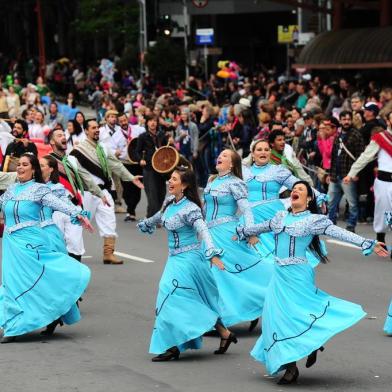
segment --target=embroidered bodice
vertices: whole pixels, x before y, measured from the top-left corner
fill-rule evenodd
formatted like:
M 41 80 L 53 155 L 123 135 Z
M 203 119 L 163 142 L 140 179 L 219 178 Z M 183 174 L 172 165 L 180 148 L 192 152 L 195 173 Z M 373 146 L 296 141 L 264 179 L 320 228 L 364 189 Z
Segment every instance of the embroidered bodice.
M 204 215 L 209 227 L 229 221 L 238 221 L 237 211 L 244 215 L 245 225 L 253 225 L 253 215 L 249 204 L 247 187 L 244 181 L 230 174 L 226 174 L 228 175 L 216 177 L 213 181 L 209 182 L 204 190 Z
M 25 227 L 40 225 L 40 220 L 42 207 L 48 207 L 53 210 L 59 211 L 71 216 L 73 223 L 77 223 L 76 217 L 80 212 L 80 208 L 75 207 L 72 203 L 66 203 L 54 195 L 49 187 L 44 184 L 37 183 L 33 180 L 23 183 L 16 183 L 10 186 L 4 194 L 0 198 L 0 205 L 4 214 L 5 230 L 8 234 Z
M 283 186 L 291 190 L 296 182 L 301 180 L 296 177 L 283 165 L 275 165 L 268 163 L 268 164 L 261 166 L 254 164 L 250 167 L 243 166 L 243 170 L 244 180 L 247 186 L 249 195 L 248 198 L 251 205 L 253 207 L 263 203 L 265 201 L 279 199 L 280 188 Z M 315 194 L 319 205 L 327 199 L 326 195 L 321 193 L 314 189 Z
M 141 231 L 152 234 L 155 229 L 157 224 L 162 224 L 168 232 L 168 236 L 169 254 L 173 255 L 184 252 L 188 250 L 200 248 L 200 240 L 205 242 L 206 256 L 208 258 L 222 254 L 223 250 L 215 248 L 207 227 L 202 215 L 201 209 L 194 203 L 190 201 L 185 197 L 176 203 L 173 196 L 165 200 L 162 210 L 156 213 L 153 217 L 142 220 L 137 225 Z
M 53 195 L 60 199 L 66 203 L 71 203 L 67 195 L 67 193 L 63 185 L 59 183 L 55 184 L 51 182 L 46 183 L 46 184 L 50 189 L 52 191 Z M 54 212 L 52 208 L 51 207 L 42 205 L 41 207 L 40 216 L 41 227 L 45 227 L 46 226 L 55 224 L 52 218 L 53 212 Z
M 306 263 L 306 252 L 312 240 L 315 235 L 325 235 L 347 242 L 354 244 L 362 248 L 362 252 L 366 255 L 371 253 L 376 241 L 366 239 L 356 234 L 343 229 L 335 225 L 325 215 L 313 214 L 308 211 L 295 214 L 285 211 L 279 211 L 272 219 L 250 227 L 238 227 L 237 231 L 241 239 L 254 235 L 258 235 L 262 233 L 272 231 L 275 235 L 275 256 L 278 264 L 286 265 L 293 264 Z

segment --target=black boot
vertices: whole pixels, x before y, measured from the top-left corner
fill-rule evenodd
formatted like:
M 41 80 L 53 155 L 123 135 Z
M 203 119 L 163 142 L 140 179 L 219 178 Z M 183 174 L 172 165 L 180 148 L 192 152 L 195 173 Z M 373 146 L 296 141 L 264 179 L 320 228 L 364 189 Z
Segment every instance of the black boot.
M 81 262 L 82 257 L 81 255 L 77 255 L 72 253 L 68 253 L 69 256 L 75 259 L 80 262 Z
M 58 325 L 63 326 L 63 321 L 59 318 L 48 325 L 45 330 L 40 333 L 41 336 L 52 336 L 55 330 Z
M 15 342 L 16 340 L 16 336 L 12 336 L 8 337 L 3 337 L 0 342 L 1 344 L 5 344 Z
M 163 362 L 172 360 L 176 360 L 179 358 L 180 354 L 180 352 L 176 346 L 173 347 L 169 349 L 164 353 L 152 358 L 152 361 L 155 362 Z
M 259 321 L 259 318 L 252 320 L 250 323 L 248 331 L 251 332 L 255 329 Z

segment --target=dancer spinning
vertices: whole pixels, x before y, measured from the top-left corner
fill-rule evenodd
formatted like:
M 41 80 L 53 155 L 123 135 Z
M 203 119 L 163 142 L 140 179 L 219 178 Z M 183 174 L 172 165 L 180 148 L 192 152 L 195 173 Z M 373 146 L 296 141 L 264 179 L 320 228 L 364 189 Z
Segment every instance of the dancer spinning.
M 391 300 L 387 313 L 385 322 L 384 327 L 384 332 L 389 335 L 392 335 L 392 300 Z M 390 227 L 388 228 L 392 228 L 392 211 L 386 211 L 385 214 L 385 218 L 386 224 Z
M 271 148 L 268 142 L 264 140 L 260 140 L 253 144 L 251 152 L 253 163 L 250 167 L 243 166 L 244 180 L 248 188 L 249 196 L 248 198 L 251 206 L 255 222 L 257 224 L 273 218 L 277 212 L 286 209 L 283 200 L 279 198 L 280 189 L 283 186 L 290 190 L 299 179 L 293 175 L 285 166 L 272 164 L 270 163 L 271 155 Z M 275 246 L 273 233 L 264 233 L 260 235 L 261 247 L 264 257 L 268 254 L 272 254 Z M 326 195 L 314 190 L 317 200 L 317 205 L 321 205 L 328 199 Z M 310 253 L 308 261 L 314 266 L 318 264 L 319 260 Z
M 265 294 L 273 268 L 273 264 L 263 263 L 261 257 L 253 246 L 258 242 L 257 237 L 251 238 L 249 245 L 242 242 L 234 243 L 231 239 L 235 232 L 238 222 L 237 209 L 244 216 L 246 225 L 253 225 L 253 218 L 247 197 L 247 189 L 242 177 L 241 158 L 235 151 L 225 150 L 218 156 L 216 168 L 219 174 L 211 177 L 204 191 L 205 211 L 206 220 L 215 244 L 226 251 L 222 259 L 225 265 L 225 273 L 212 270 L 217 283 L 223 313 L 222 318 L 224 324 L 229 326 L 254 319 L 250 327 L 251 331 L 257 323 L 256 319 L 261 316 Z
M 59 183 L 59 174 L 57 161 L 52 156 L 48 155 L 39 160 L 43 181 L 51 190 L 54 195 L 66 203 L 71 203 L 66 194 L 64 186 Z M 54 210 L 51 208 L 46 206 L 42 206 L 40 214 L 41 222 L 41 226 L 51 238 L 52 247 L 56 252 L 67 253 L 67 247 L 64 238 L 64 236 L 54 221 L 52 217 Z
M 269 374 L 275 374 L 283 369 L 287 371 L 277 384 L 289 384 L 295 382 L 299 374 L 296 361 L 308 356 L 306 367 L 310 367 L 316 362 L 318 349 L 323 350 L 323 346 L 330 338 L 355 324 L 366 315 L 361 306 L 332 296 L 318 289 L 314 283 L 314 273 L 306 258 L 306 250 L 309 246 L 323 262 L 327 261 L 320 249 L 319 234 L 327 235 L 360 246 L 365 256 L 373 252 L 384 257 L 388 254 L 381 243 L 363 238 L 336 226 L 325 216 L 317 214 L 317 207 L 314 194 L 308 183 L 300 181 L 294 185 L 291 195 L 291 208 L 287 211 L 279 211 L 273 219 L 252 227 L 238 227 L 238 233 L 241 239 L 251 235 L 257 235 L 263 232 L 272 231 L 275 235 L 275 250 L 276 268 L 266 296 L 262 322 L 262 334 L 251 353 L 255 359 L 265 364 Z
M 20 159 L 17 167 L 18 183 L 11 185 L 7 191 L 0 197 L 0 202 L 5 218 L 5 228 L 2 246 L 2 285 L 0 291 L 0 326 L 5 331 L 1 343 L 7 343 L 15 341 L 16 337 L 46 326 L 45 334 L 50 335 L 61 321 L 70 324 L 79 321 L 80 315 L 76 308 L 75 303 L 85 290 L 90 278 L 90 270 L 67 255 L 53 250 L 50 238 L 40 226 L 40 212 L 43 205 L 63 212 L 71 216 L 74 223 L 81 223 L 88 229 L 92 229 L 88 219 L 83 217 L 80 209 L 65 203 L 53 195 L 49 188 L 44 185 L 38 159 L 33 154 L 24 154 Z
M 169 256 L 159 284 L 159 290 L 157 299 L 156 318 L 149 351 L 154 354 L 160 354 L 151 361 L 167 361 L 178 358 L 180 353 L 188 349 L 196 349 L 201 348 L 203 334 L 215 327 L 221 336 L 221 344 L 214 354 L 224 354 L 232 342 L 237 343 L 236 336 L 223 326 L 220 318 L 221 313 L 218 304 L 218 291 L 206 259 L 209 259 L 211 264 L 223 270 L 224 266 L 219 257 L 223 251 L 214 247 L 200 209 L 201 203 L 199 197 L 194 173 L 188 169 L 178 168 L 173 173 L 169 181 L 169 192 L 171 196 L 165 201 L 161 211 L 157 212 L 153 217 L 144 219 L 136 225 L 143 232 L 152 234 L 157 224 L 161 224 L 168 230 L 169 238 Z M 204 241 L 206 250 L 202 252 L 198 236 Z

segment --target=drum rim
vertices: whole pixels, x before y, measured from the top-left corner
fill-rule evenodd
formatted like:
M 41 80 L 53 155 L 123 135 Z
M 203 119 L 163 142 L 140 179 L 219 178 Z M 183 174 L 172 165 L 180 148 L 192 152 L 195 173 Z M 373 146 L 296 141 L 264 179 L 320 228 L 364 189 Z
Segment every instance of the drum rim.
M 134 139 L 133 137 L 129 143 L 128 142 L 127 149 L 127 155 L 130 163 L 134 164 L 138 164 L 140 162 L 132 160 L 130 155 L 129 152 L 129 148 L 133 140 L 135 140 L 136 142 L 137 138 L 136 136 Z
M 177 166 L 180 158 L 180 154 L 179 153 L 174 147 L 170 146 L 163 146 L 159 148 L 158 148 L 154 153 L 151 160 L 151 164 L 154 170 L 159 173 L 162 174 L 167 174 L 174 170 Z M 164 149 L 170 149 L 174 151 L 176 155 L 176 159 L 172 166 L 167 170 L 158 170 L 155 165 L 154 162 L 154 157 L 155 157 L 157 152 Z

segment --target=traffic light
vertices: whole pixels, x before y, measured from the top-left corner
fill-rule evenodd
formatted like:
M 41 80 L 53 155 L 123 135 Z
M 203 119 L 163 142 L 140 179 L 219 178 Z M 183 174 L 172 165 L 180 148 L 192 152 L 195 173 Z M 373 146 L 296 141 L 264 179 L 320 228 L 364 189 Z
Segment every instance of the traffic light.
M 170 14 L 166 14 L 159 18 L 157 28 L 157 33 L 163 35 L 167 37 L 170 37 L 172 33 L 174 28 L 177 27 L 177 23 L 172 20 Z

